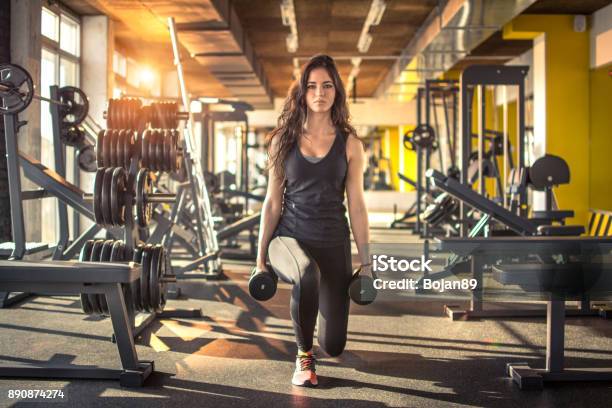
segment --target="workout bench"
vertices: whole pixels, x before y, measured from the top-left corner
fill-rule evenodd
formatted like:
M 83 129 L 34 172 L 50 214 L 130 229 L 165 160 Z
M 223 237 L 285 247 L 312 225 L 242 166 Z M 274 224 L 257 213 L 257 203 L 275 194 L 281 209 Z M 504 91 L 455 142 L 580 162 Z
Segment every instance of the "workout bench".
M 126 264 L 61 261 L 0 261 L 0 291 L 54 294 L 70 294 L 77 295 L 81 293 L 104 294 L 108 305 L 122 368 L 114 369 L 86 366 L 56 366 L 32 364 L 21 364 L 14 366 L 0 365 L 0 377 L 12 377 L 96 379 L 118 379 L 121 385 L 127 387 L 141 387 L 154 369 L 154 361 L 142 361 L 138 360 L 123 292 L 122 285 L 135 281 L 140 277 L 140 267 L 133 263 Z

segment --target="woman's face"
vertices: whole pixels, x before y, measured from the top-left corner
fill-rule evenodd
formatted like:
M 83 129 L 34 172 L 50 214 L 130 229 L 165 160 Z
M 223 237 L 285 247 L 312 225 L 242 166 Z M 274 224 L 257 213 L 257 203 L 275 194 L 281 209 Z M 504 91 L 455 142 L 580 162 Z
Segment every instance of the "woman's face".
M 320 67 L 312 70 L 309 75 L 306 87 L 306 100 L 309 110 L 318 113 L 328 112 L 334 103 L 336 90 L 331 77 L 325 68 Z

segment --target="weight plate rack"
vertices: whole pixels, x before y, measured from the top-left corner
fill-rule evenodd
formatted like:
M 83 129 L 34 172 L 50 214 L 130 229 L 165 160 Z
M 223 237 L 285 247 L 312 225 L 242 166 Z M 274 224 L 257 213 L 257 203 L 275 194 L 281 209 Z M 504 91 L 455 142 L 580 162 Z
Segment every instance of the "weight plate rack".
M 90 240 L 82 247 L 79 260 L 93 262 L 135 262 L 141 265 L 141 278 L 122 288 L 130 316 L 140 312 L 156 314 L 163 312 L 167 296 L 167 283 L 176 281 L 171 272 L 170 262 L 162 245 L 145 244 L 138 240 L 138 228 L 148 228 L 156 204 L 174 202 L 176 195 L 155 193 L 153 172 L 179 172 L 182 161 L 182 143 L 180 135 L 176 128 L 181 117 L 176 102 L 162 102 L 144 106 L 138 98 L 110 99 L 106 113 L 108 129 L 101 130 L 98 134 L 96 154 L 98 167 L 95 173 L 93 192 L 84 199 L 92 201 L 95 222 L 105 228 L 123 227 L 124 240 Z M 103 294 L 81 294 L 82 311 L 87 314 L 108 315 L 109 311 Z

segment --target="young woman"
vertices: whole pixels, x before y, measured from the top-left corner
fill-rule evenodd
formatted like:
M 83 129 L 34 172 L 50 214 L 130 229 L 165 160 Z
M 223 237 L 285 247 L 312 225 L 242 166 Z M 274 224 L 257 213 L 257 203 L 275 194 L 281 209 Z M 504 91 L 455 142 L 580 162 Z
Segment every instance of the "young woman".
M 368 269 L 367 244 L 369 240 L 369 226 L 363 191 L 364 149 L 349 121 L 346 93 L 333 59 L 325 55 L 317 55 L 306 64 L 299 79 L 290 90 L 276 128 L 268 135 L 269 178 L 266 196 L 263 206 L 259 236 L 258 269 L 265 271 L 267 258 L 280 279 L 293 285 L 290 309 L 298 350 L 292 384 L 302 386 L 316 386 L 315 357 L 312 351 L 314 331 L 318 313 L 318 346 L 332 357 L 341 354 L 346 344 L 349 307 L 348 287 L 352 274 L 350 235 L 343 202 L 346 194 L 352 230 L 362 265 Z

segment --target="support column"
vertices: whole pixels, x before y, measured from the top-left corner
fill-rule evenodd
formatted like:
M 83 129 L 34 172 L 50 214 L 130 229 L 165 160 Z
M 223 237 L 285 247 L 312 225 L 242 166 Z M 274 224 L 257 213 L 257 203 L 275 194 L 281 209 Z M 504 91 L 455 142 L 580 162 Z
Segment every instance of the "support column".
M 4 122 L 0 117 L 0 242 L 11 241 L 11 228 L 10 205 L 8 190 L 8 181 L 7 166 L 5 157 L 6 151 L 5 147 L 4 128 Z M 4 1 L 0 3 L 0 27 L 4 27 L 0 32 L 0 64 L 10 62 L 10 50 L 11 2 Z
M 589 39 L 588 31 L 580 32 L 574 31 L 574 15 L 521 15 L 505 26 L 503 30 L 504 39 L 530 39 L 534 41 L 533 55 L 534 91 L 534 128 L 536 144 L 536 153 L 547 153 L 557 155 L 566 160 L 571 170 L 571 184 L 557 188 L 556 195 L 560 209 L 574 209 L 576 216 L 569 223 L 586 224 L 589 206 Z M 537 210 L 543 201 L 534 199 L 534 206 Z
M 11 27 L 10 31 L 11 45 L 11 62 L 22 66 L 31 74 L 36 91 L 40 93 L 41 71 L 41 22 L 42 0 L 11 0 Z M 20 150 L 25 153 L 40 160 L 41 156 L 41 137 L 40 133 L 41 111 L 40 101 L 34 99 L 28 108 L 18 116 L 20 120 L 29 123 L 19 131 L 17 143 Z M 31 200 L 23 203 L 25 219 L 32 221 L 26 223 L 26 241 L 40 242 L 42 233 L 41 228 L 42 223 L 41 206 L 40 200 Z M 22 189 L 31 189 L 35 187 L 33 183 L 22 177 Z

